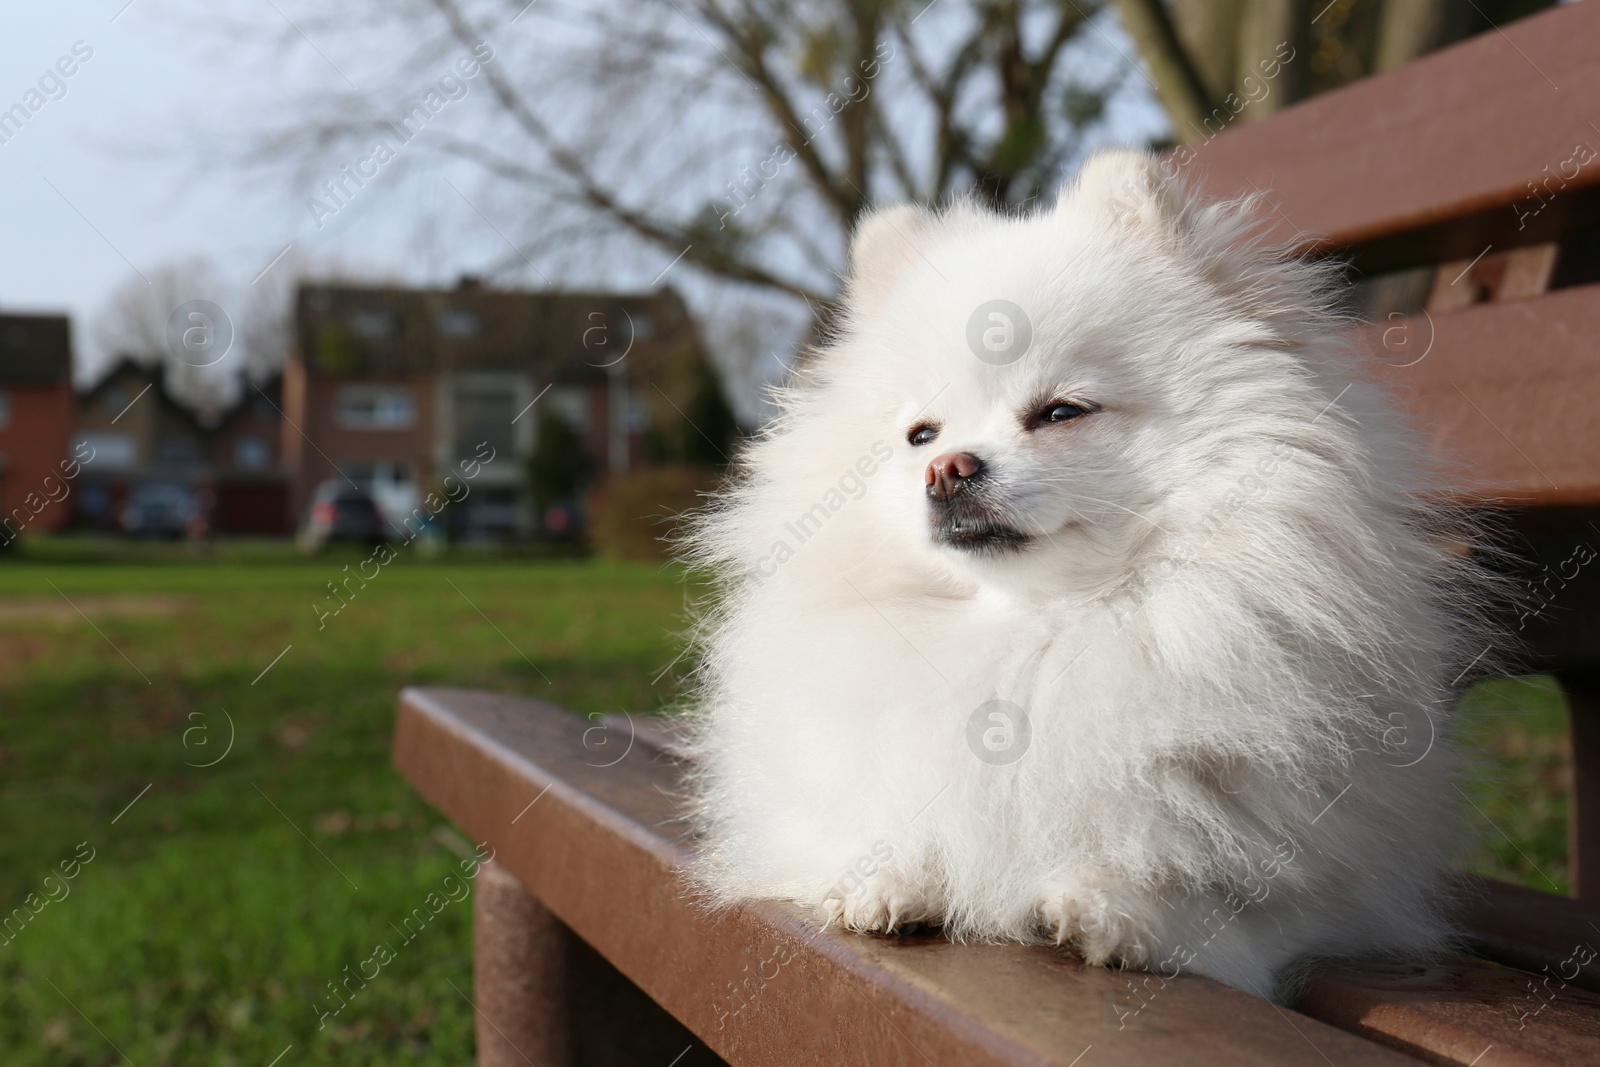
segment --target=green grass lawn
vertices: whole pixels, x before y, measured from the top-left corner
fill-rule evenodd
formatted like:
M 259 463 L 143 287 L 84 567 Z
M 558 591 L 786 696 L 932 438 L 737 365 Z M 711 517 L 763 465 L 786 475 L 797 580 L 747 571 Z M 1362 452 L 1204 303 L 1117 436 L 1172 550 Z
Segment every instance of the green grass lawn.
M 361 557 L 354 552 L 301 560 L 276 547 L 237 546 L 196 557 L 185 546 L 109 547 L 61 542 L 0 559 L 0 912 L 34 898 L 37 915 L 0 947 L 0 1063 L 11 1064 L 215 1063 L 266 1066 L 292 1045 L 280 1064 L 465 1064 L 471 1057 L 470 899 L 448 905 L 408 944 L 393 929 L 458 867 L 462 842 L 390 767 L 388 749 L 398 688 L 411 683 L 468 685 L 538 695 L 582 713 L 653 709 L 671 700 L 672 672 L 651 684 L 680 651 L 686 592 L 680 572 L 648 565 L 451 555 L 428 561 L 406 551 L 321 628 L 313 604 L 329 605 L 327 584 Z M 1541 888 L 1565 888 L 1565 752 L 1560 697 L 1537 679 L 1484 685 L 1469 697 L 1459 727 L 1477 761 L 1466 789 L 1479 842 L 1469 866 Z M 328 987 L 371 956 L 379 942 L 394 946 L 396 957 L 319 1028 L 319 1009 L 336 1006 Z M 64 861 L 75 878 L 50 879 Z
M 1571 788 L 1571 759 L 1564 701 L 1552 678 L 1499 679 L 1476 686 L 1461 703 L 1456 724 L 1457 735 L 1470 762 L 1462 789 L 1466 803 L 1464 814 L 1473 835 L 1473 847 L 1462 863 L 1469 869 L 1549 892 L 1568 893 L 1570 889 L 1567 855 L 1568 804 Z
M 38 550 L 0 561 L 0 902 L 7 913 L 33 893 L 37 915 L 0 947 L 0 1063 L 113 1064 L 215 1063 L 264 1066 L 293 1044 L 282 1064 L 464 1064 L 472 1057 L 470 899 L 448 905 L 407 945 L 393 928 L 458 868 L 461 842 L 390 767 L 388 752 L 398 688 L 407 683 L 459 684 L 535 694 L 584 713 L 652 709 L 671 699 L 670 675 L 651 685 L 680 649 L 684 591 L 680 574 L 653 566 L 571 561 L 422 560 L 405 552 L 320 629 L 312 603 L 328 604 L 326 584 L 363 556 L 352 553 L 301 561 L 277 550 L 236 550 L 223 560 L 118 564 Z M 383 941 L 397 957 L 319 1029 L 319 1009 L 338 1006 L 328 988 L 371 957 Z M 65 861 L 74 879 L 46 879 Z M 155 546 L 140 555 L 158 559 L 175 551 Z

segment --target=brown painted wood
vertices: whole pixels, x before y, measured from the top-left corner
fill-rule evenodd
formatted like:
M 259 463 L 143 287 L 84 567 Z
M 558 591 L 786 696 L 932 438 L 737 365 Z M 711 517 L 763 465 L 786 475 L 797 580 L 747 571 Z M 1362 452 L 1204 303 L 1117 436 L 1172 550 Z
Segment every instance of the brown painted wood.
M 569 1064 L 574 1037 L 562 990 L 567 932 L 553 915 L 526 892 L 518 881 L 499 865 L 491 862 L 479 869 L 474 896 L 473 985 L 478 1067 L 519 1067 L 524 1063 Z
M 1600 994 L 1600 906 L 1479 876 L 1457 874 L 1455 920 L 1467 938 L 1473 954 L 1541 977 L 1549 977 Z
M 1490 1067 L 1577 1067 L 1600 1064 L 1600 995 L 1546 977 L 1542 979 L 1486 961 L 1456 955 L 1430 964 L 1361 964 L 1324 968 L 1309 984 L 1295 1007 L 1320 1019 L 1432 1062 Z
M 680 1067 L 725 1067 L 725 1063 L 562 923 L 498 863 L 489 863 L 477 874 L 474 913 L 474 984 L 478 1067 L 636 1067 L 641 1064 Z
M 1280 213 L 1275 236 L 1287 240 L 1300 230 L 1319 235 L 1313 246 L 1369 249 L 1369 268 L 1389 268 L 1477 255 L 1486 245 L 1532 244 L 1593 218 L 1595 204 L 1589 193 L 1600 185 L 1600 159 L 1567 170 L 1565 189 L 1552 179 L 1581 143 L 1600 153 L 1600 52 L 1600 6 L 1577 3 L 1525 18 L 1390 71 L 1249 122 L 1234 122 L 1218 137 L 1197 147 L 1192 162 L 1179 149 L 1169 158 L 1211 196 L 1234 196 L 1265 189 Z M 1535 182 L 1542 196 L 1536 201 L 1527 183 Z
M 1377 324 L 1363 340 L 1393 384 L 1408 396 L 1441 453 L 1457 462 L 1481 497 L 1545 506 L 1600 501 L 1600 390 L 1600 366 L 1593 357 L 1600 300 L 1590 287 L 1513 303 L 1461 307 L 1474 272 L 1509 255 L 1499 267 L 1509 279 L 1513 258 L 1538 260 L 1547 279 L 1551 247 L 1531 248 L 1600 218 L 1600 52 L 1600 6 L 1579 4 L 1546 11 L 1400 67 L 1254 121 L 1233 123 L 1198 147 L 1176 149 L 1167 159 L 1209 196 L 1227 197 L 1267 190 L 1275 238 L 1316 235 L 1307 246 L 1353 254 L 1367 271 L 1460 258 L 1464 282 L 1441 270 L 1431 304 L 1462 310 Z M 1497 296 L 1526 295 L 1539 285 L 1495 285 Z
M 1483 255 L 1474 259 L 1449 262 L 1439 265 L 1425 306 L 1430 314 L 1458 311 L 1477 304 L 1537 297 L 1547 292 L 1559 255 L 1559 245 L 1554 241 Z
M 1567 289 L 1531 299 L 1480 305 L 1445 314 L 1415 316 L 1367 327 L 1357 338 L 1378 374 L 1420 420 L 1436 452 L 1461 473 L 1461 487 L 1478 498 L 1536 506 L 1587 504 L 1600 500 L 1600 361 L 1595 355 L 1600 334 L 1600 285 Z
M 1060 950 L 1010 945 L 954 945 L 935 936 L 887 938 L 818 930 L 793 908 L 773 902 L 712 913 L 698 903 L 680 869 L 688 858 L 679 806 L 680 765 L 636 739 L 626 721 L 601 726 L 537 701 L 464 690 L 410 689 L 403 692 L 395 742 L 395 762 L 419 790 L 476 840 L 489 842 L 503 865 L 558 918 L 730 1063 L 778 1067 L 956 1065 L 1189 1064 L 1405 1064 L 1413 1060 L 1322 1023 L 1202 978 L 1182 977 L 1164 984 L 1147 975 L 1090 968 Z

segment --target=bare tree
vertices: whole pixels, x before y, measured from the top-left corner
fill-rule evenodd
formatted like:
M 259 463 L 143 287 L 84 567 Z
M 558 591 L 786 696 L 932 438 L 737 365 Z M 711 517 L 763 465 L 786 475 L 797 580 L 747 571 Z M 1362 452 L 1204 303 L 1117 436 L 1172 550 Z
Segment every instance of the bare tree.
M 1107 125 L 1106 103 L 1133 71 L 1105 38 L 1100 0 L 606 0 L 579 5 L 498 0 L 386 0 L 353 4 L 293 27 L 292 39 L 316 40 L 331 64 L 343 58 L 340 35 L 406 42 L 388 71 L 273 112 L 290 118 L 254 142 L 255 161 L 292 162 L 308 185 L 308 208 L 320 226 L 389 171 L 437 164 L 458 195 L 503 234 L 508 249 L 496 269 L 550 278 L 552 262 L 616 275 L 619 262 L 646 280 L 680 259 L 709 281 L 804 301 L 816 311 L 833 300 L 848 230 L 872 204 L 905 200 L 931 202 L 969 192 L 999 206 L 1022 203 L 1052 184 Z
M 212 298 L 220 291 L 220 277 L 214 264 L 202 257 L 192 257 L 153 268 L 147 275 L 130 274 L 112 293 L 93 322 L 92 338 L 105 356 L 128 355 L 142 362 L 157 362 L 167 354 L 166 325 L 171 312 L 187 299 Z
M 128 357 L 148 366 L 164 368 L 168 388 L 184 402 L 200 410 L 214 410 L 224 404 L 230 389 L 231 368 L 218 370 L 199 365 L 202 360 L 184 360 L 173 348 L 168 339 L 169 323 L 179 307 L 192 300 L 225 301 L 224 282 L 214 263 L 201 256 L 164 264 L 141 274 L 130 275 L 115 289 L 93 321 L 90 333 L 104 360 Z
M 91 339 L 103 362 L 127 356 L 146 366 L 162 366 L 171 394 L 205 418 L 213 415 L 235 399 L 250 381 L 260 381 L 283 367 L 291 344 L 294 291 L 304 278 L 312 276 L 325 280 L 357 277 L 356 273 L 339 264 L 290 255 L 272 273 L 247 284 L 229 276 L 204 256 L 177 260 L 126 278 L 115 289 L 92 321 Z M 197 329 L 204 340 L 218 342 L 226 334 L 227 349 L 198 352 L 185 348 L 185 337 L 195 337 Z M 205 300 L 215 307 L 203 310 L 204 320 L 194 319 L 189 304 Z

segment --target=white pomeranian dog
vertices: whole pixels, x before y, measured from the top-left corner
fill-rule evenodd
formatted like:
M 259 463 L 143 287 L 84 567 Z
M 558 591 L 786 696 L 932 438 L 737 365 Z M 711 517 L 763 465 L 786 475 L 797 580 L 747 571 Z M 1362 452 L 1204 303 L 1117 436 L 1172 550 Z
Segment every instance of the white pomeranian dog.
M 1099 153 L 1051 209 L 1020 218 L 960 203 L 939 214 L 904 206 L 872 214 L 854 238 L 841 326 L 782 399 L 782 415 L 745 453 L 736 482 L 697 519 L 689 552 L 724 577 L 719 606 L 707 620 L 692 750 L 703 836 L 701 876 L 716 900 L 792 899 L 824 921 L 866 932 L 939 924 L 952 938 L 1069 944 L 1091 963 L 1204 974 L 1265 996 L 1285 996 L 1299 960 L 1390 951 L 1425 953 L 1447 941 L 1439 880 L 1456 842 L 1451 758 L 1443 733 L 1454 681 L 1489 641 L 1477 610 L 1484 586 L 1462 549 L 1461 520 L 1433 503 L 1419 444 L 1340 338 L 1350 324 L 1333 310 L 1337 271 L 1262 247 L 1249 204 L 1201 205 L 1146 152 Z

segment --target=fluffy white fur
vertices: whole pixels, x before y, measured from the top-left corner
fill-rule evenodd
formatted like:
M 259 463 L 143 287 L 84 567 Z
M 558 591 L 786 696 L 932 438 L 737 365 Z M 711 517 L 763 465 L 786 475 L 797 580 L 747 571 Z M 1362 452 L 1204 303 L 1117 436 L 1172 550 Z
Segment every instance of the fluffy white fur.
M 1451 681 L 1481 648 L 1472 618 L 1473 573 L 1448 518 L 1421 502 L 1427 478 L 1408 428 L 1340 342 L 1330 269 L 1285 257 L 1250 241 L 1250 205 L 1199 205 L 1145 153 L 1100 153 L 1052 209 L 1014 218 L 961 203 L 940 214 L 895 207 L 869 218 L 855 239 L 842 326 L 782 399 L 783 415 L 742 457 L 742 476 L 698 521 L 690 551 L 724 577 L 722 599 L 707 622 L 694 754 L 705 835 L 702 876 L 718 901 L 782 897 L 859 931 L 937 922 L 954 938 L 1070 943 L 1090 962 L 1197 972 L 1264 995 L 1283 995 L 1295 962 L 1320 955 L 1433 950 L 1445 937 L 1437 877 L 1455 843 L 1451 756 L 1443 737 Z M 930 459 L 951 450 L 982 457 L 992 513 L 1030 538 L 1021 549 L 976 552 L 935 542 L 924 475 Z M 966 341 L 969 315 L 996 297 L 1024 308 L 1034 335 L 1026 357 L 1005 367 L 978 360 Z M 1032 741 L 1014 763 L 980 759 L 968 723 L 997 698 L 1024 709 Z M 1025 426 L 1040 403 L 1067 399 L 1097 410 L 1059 425 Z M 907 443 L 916 426 L 937 428 L 933 444 Z

